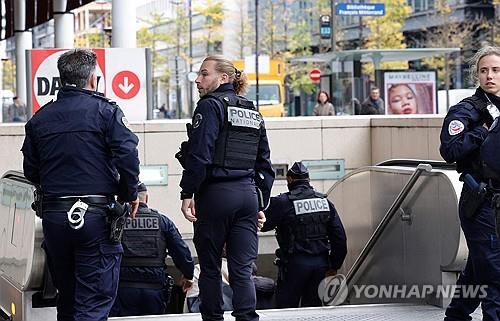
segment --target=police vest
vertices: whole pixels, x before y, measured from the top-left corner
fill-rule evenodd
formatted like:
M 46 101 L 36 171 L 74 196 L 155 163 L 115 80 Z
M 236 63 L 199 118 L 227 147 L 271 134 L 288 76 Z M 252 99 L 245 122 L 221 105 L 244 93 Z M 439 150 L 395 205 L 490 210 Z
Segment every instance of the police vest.
M 224 93 L 215 92 L 204 96 L 216 98 L 223 104 L 225 113 L 223 127 L 215 143 L 215 149 L 213 165 L 230 169 L 253 169 L 257 157 L 260 138 L 260 129 L 263 119 L 261 115 L 255 108 L 252 102 L 240 96 L 228 95 Z
M 301 186 L 287 193 L 289 199 L 293 204 L 293 208 L 291 220 L 286 231 L 281 231 L 277 232 L 277 239 L 281 249 L 287 254 L 293 254 L 295 242 L 302 242 L 306 243 L 312 241 L 328 240 L 327 226 L 330 219 L 330 207 L 325 195 L 317 192 L 310 187 Z
M 166 250 L 167 246 L 165 238 L 162 235 L 160 225 L 160 215 L 157 211 L 147 208 L 141 209 L 137 212 L 135 219 L 127 218 L 123 232 L 122 243 L 124 251 L 121 266 L 124 267 L 165 267 Z

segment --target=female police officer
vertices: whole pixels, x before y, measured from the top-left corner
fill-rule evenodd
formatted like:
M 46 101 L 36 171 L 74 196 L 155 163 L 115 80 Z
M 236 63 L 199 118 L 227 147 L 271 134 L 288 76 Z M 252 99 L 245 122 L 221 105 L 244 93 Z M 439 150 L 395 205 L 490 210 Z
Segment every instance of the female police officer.
M 459 295 L 455 295 L 446 311 L 445 320 L 471 320 L 470 315 L 482 302 L 483 320 L 500 320 L 500 244 L 495 228 L 495 214 L 488 196 L 484 197 L 480 183 L 489 181 L 488 174 L 479 158 L 481 147 L 488 135 L 488 129 L 491 125 L 493 118 L 498 116 L 498 108 L 500 104 L 500 48 L 487 46 L 483 48 L 476 53 L 471 60 L 471 72 L 475 81 L 479 80 L 479 86 L 474 95 L 451 107 L 445 119 L 441 133 L 441 144 L 440 151 L 443 158 L 448 162 L 457 162 L 457 172 L 462 173 L 464 184 L 459 204 L 459 213 L 461 224 L 467 243 L 469 251 L 466 267 L 459 277 L 457 283 L 462 291 Z M 467 296 L 464 291 L 475 291 L 475 296 Z M 487 286 L 485 292 L 471 287 Z M 495 155 L 499 158 L 497 149 Z
M 236 95 L 242 94 L 247 86 L 247 79 L 244 73 L 236 69 L 230 61 L 220 56 L 209 56 L 202 63 L 196 82 L 201 98 L 194 113 L 185 155 L 184 170 L 180 184 L 181 188 L 182 211 L 186 219 L 194 223 L 194 240 L 201 268 L 199 283 L 201 303 L 200 311 L 204 320 L 223 320 L 220 266 L 223 247 L 226 242 L 227 256 L 231 286 L 233 293 L 233 316 L 238 320 L 259 320 L 255 308 L 256 302 L 254 285 L 251 279 L 251 264 L 256 259 L 258 246 L 256 221 L 259 208 L 263 209 L 268 202 L 274 174 L 270 161 L 270 151 L 262 116 L 255 109 L 252 102 Z

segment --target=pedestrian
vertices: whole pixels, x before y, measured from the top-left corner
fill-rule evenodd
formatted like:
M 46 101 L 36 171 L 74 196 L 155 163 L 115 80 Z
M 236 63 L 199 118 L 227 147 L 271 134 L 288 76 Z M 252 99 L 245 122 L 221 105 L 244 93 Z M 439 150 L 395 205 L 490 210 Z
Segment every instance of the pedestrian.
M 361 110 L 360 114 L 363 115 L 370 115 L 385 114 L 384 106 L 384 102 L 380 97 L 380 89 L 377 87 L 371 87 L 369 96 L 365 99 L 361 105 Z
M 171 257 L 175 265 L 183 275 L 181 281 L 183 289 L 187 291 L 191 286 L 193 281 L 194 265 L 190 250 L 184 241 L 175 224 L 165 215 L 147 206 L 149 198 L 146 185 L 142 182 L 138 186 L 138 193 L 139 205 L 135 219 L 128 218 L 125 224 L 122 241 L 124 252 L 121 264 L 118 294 L 110 314 L 112 317 L 125 316 L 160 315 L 168 313 L 167 307 L 170 300 L 173 286 L 173 279 L 167 272 L 167 267 L 165 261 L 167 254 Z
M 220 267 L 223 247 L 226 243 L 230 285 L 233 291 L 233 315 L 237 320 L 246 321 L 258 320 L 258 315 L 255 311 L 256 301 L 254 284 L 251 279 L 252 265 L 257 256 L 258 245 L 257 238 L 257 222 L 258 212 L 266 207 L 275 175 L 270 162 L 270 151 L 263 119 L 251 101 L 241 97 L 248 85 L 248 81 L 244 72 L 236 69 L 230 61 L 221 56 L 208 56 L 202 63 L 196 81 L 197 88 L 201 98 L 198 103 L 188 130 L 189 141 L 182 146 L 178 157 L 184 167 L 180 184 L 182 204 L 181 209 L 186 219 L 194 223 L 194 240 L 201 269 L 199 280 L 201 303 L 200 311 L 204 320 L 223 320 Z
M 5 122 L 25 122 L 27 119 L 27 113 L 26 106 L 21 100 L 18 96 L 15 96 L 11 105 L 9 105 L 7 112 L 7 116 Z
M 287 173 L 287 180 L 289 192 L 271 198 L 270 205 L 265 211 L 266 219 L 262 231 L 269 231 L 275 229 L 279 248 L 276 252 L 277 256 L 277 264 L 279 268 L 276 295 L 277 308 L 298 308 L 299 304 L 303 307 L 321 306 L 322 302 L 318 295 L 318 286 L 325 277 L 336 275 L 344 260 L 347 252 L 346 234 L 339 216 L 333 204 L 327 199 L 325 195 L 315 191 L 310 184 L 309 171 L 302 162 L 295 162 Z
M 314 108 L 312 113 L 316 116 L 334 116 L 335 114 L 335 109 L 330 100 L 328 93 L 325 91 L 320 91 L 318 94 L 317 99 L 317 103 Z
M 440 152 L 443 158 L 449 163 L 456 162 L 457 170 L 464 183 L 459 203 L 459 214 L 462 230 L 466 239 L 469 252 L 465 267 L 458 277 L 457 284 L 463 290 L 454 295 L 445 313 L 445 321 L 471 320 L 471 315 L 481 303 L 483 320 L 500 320 L 500 243 L 498 231 L 499 218 L 495 216 L 495 212 L 492 202 L 492 196 L 499 187 L 497 180 L 483 163 L 493 164 L 499 161 L 498 149 L 491 153 L 491 145 L 486 145 L 488 130 L 499 113 L 500 101 L 500 47 L 487 46 L 480 49 L 470 60 L 470 69 L 473 80 L 480 85 L 473 95 L 452 106 L 445 117 L 440 137 L 441 141 Z M 499 144 L 491 140 L 492 146 Z
M 138 138 L 127 126 L 127 120 L 119 107 L 97 91 L 96 54 L 88 49 L 73 49 L 62 54 L 56 62 L 63 87 L 58 91 L 57 100 L 41 107 L 25 126 L 25 139 L 22 147 L 24 175 L 32 183 L 40 186 L 37 195 L 42 196 L 36 200 L 38 215 L 42 217 L 43 243 L 50 273 L 58 291 L 57 306 L 57 321 L 97 321 L 106 320 L 115 299 L 123 249 L 119 240 L 121 219 L 126 211 L 121 207 L 128 202 L 131 208 L 131 216 L 134 217 L 138 207 L 137 192 L 139 165 L 137 148 Z

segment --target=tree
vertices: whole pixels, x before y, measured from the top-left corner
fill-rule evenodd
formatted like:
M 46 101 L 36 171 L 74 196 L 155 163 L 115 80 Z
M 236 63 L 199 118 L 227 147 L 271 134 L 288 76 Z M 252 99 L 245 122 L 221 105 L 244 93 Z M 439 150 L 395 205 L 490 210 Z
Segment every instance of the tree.
M 207 32 L 200 39 L 206 43 L 206 56 L 214 53 L 218 53 L 222 52 L 221 43 L 223 39 L 222 22 L 224 18 L 224 11 L 222 2 L 217 0 L 206 0 L 205 5 L 201 6 L 196 6 L 192 9 L 205 17 L 204 28 Z
M 16 82 L 16 67 L 10 59 L 6 59 L 1 61 L 3 65 L 3 75 L 2 80 L 3 88 L 0 88 L 0 89 L 11 90 L 12 92 L 16 92 L 15 88 Z
M 152 54 L 152 73 L 154 77 L 159 74 L 155 79 L 159 81 L 161 86 L 166 87 L 168 92 L 171 74 L 171 73 L 167 66 L 167 57 L 161 54 L 159 48 L 163 48 L 173 41 L 172 35 L 157 30 L 162 26 L 165 25 L 167 22 L 162 13 L 151 13 L 150 18 L 144 22 L 149 26 L 143 27 L 138 30 L 136 35 L 138 48 L 151 48 Z M 154 85 L 156 85 L 155 81 Z
M 250 47 L 254 47 L 255 45 L 254 37 L 252 37 L 252 31 L 253 29 L 247 15 L 248 10 L 247 6 L 249 2 L 246 0 L 234 0 L 237 2 L 239 11 L 238 10 L 238 15 L 239 24 L 237 34 L 237 39 L 239 48 L 238 53 L 238 59 L 244 59 L 245 53 L 245 48 Z
M 485 19 L 479 16 L 469 16 L 465 21 L 459 22 L 453 15 L 455 10 L 444 0 L 436 0 L 436 10 L 434 14 L 428 18 L 442 22 L 440 25 L 425 30 L 424 37 L 424 42 L 425 46 L 431 48 L 435 47 L 448 48 L 471 48 L 474 33 L 483 28 L 488 28 L 488 24 Z M 447 54 L 424 59 L 424 64 L 432 68 L 437 69 L 438 73 L 438 83 L 443 85 L 445 89 L 450 89 L 450 65 L 455 62 L 458 56 Z
M 411 7 L 407 5 L 407 0 L 383 0 L 377 2 L 383 2 L 385 5 L 385 15 L 380 17 L 369 17 L 364 20 L 370 31 L 366 38 L 364 48 L 369 49 L 381 49 L 385 48 L 392 49 L 401 49 L 406 48 L 405 39 L 402 29 L 406 20 L 412 12 Z M 381 69 L 407 69 L 407 62 L 387 62 L 381 64 Z M 369 74 L 373 74 L 374 65 L 364 65 L 364 71 Z
M 311 45 L 312 43 L 311 34 L 305 21 L 303 20 L 297 22 L 293 29 L 295 31 L 292 35 L 288 51 L 284 53 L 284 57 L 287 61 L 292 58 L 311 55 Z M 311 81 L 308 75 L 310 70 L 313 68 L 313 64 L 309 63 L 290 63 L 286 70 L 286 74 L 290 80 L 290 86 L 292 90 L 296 90 L 310 94 L 314 92 L 315 86 Z
M 109 37 L 107 37 L 105 32 L 89 31 L 75 36 L 75 47 L 80 48 L 78 47 L 97 48 L 110 48 L 110 42 Z

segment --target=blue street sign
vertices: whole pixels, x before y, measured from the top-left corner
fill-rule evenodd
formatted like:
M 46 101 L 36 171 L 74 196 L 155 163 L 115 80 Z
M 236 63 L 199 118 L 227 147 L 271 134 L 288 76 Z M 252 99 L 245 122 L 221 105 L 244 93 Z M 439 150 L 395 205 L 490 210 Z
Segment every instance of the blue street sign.
M 336 14 L 340 16 L 385 16 L 385 3 L 338 3 L 336 6 Z

